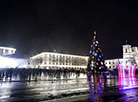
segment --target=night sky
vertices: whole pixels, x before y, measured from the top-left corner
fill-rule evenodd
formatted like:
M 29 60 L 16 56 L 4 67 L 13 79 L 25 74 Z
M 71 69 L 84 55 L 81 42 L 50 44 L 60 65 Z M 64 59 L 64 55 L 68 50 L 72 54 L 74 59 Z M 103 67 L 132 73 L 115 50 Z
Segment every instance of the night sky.
M 46 51 L 53 52 L 56 48 L 56 52 L 63 53 L 75 54 L 80 55 L 89 55 L 89 52 L 92 41 L 93 33 L 96 29 L 97 33 L 97 38 L 101 46 L 105 59 L 112 58 L 122 58 L 122 45 L 125 44 L 126 39 L 130 45 L 131 44 L 134 46 L 138 46 L 138 0 L 89 0 L 91 1 L 83 0 L 25 0 L 1 0 L 0 3 L 0 46 L 4 46 L 13 47 L 17 49 L 17 54 L 29 57 L 38 53 Z

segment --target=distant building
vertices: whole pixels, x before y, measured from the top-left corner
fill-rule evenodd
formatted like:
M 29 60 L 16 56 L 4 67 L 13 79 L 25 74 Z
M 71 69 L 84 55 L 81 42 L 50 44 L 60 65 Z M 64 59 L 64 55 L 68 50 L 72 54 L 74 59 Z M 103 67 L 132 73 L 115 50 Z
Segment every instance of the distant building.
M 105 60 L 105 65 L 106 65 L 108 70 L 118 69 L 117 68 L 117 63 L 123 63 L 127 61 L 126 59 L 120 58 L 118 59 L 109 59 Z
M 83 69 L 86 69 L 88 64 L 88 56 L 71 55 L 69 54 L 53 53 L 49 52 L 45 52 L 41 53 L 30 58 L 30 66 L 32 67 L 39 68 L 37 67 L 50 69 L 53 68 L 68 68 L 81 69 L 79 68 Z
M 15 53 L 16 49 L 15 48 L 5 47 L 0 47 L 0 68 L 17 68 L 15 67 L 22 68 L 26 68 L 27 66 L 27 59 L 22 57 L 23 56 L 20 56 Z
M 88 58 L 90 57 L 86 56 L 75 55 L 67 54 L 56 53 L 48 52 L 45 52 L 41 53 L 32 57 L 30 57 L 29 66 L 29 67 L 36 68 L 48 68 L 46 69 L 55 68 L 70 68 L 79 69 L 81 68 L 86 69 L 88 64 Z M 118 69 L 117 68 L 117 63 L 123 63 L 132 62 L 130 63 L 138 65 L 138 47 L 132 47 L 131 45 L 127 44 L 126 45 L 122 45 L 123 51 L 123 58 L 113 59 L 106 59 L 105 61 L 105 65 L 106 65 L 108 70 Z
M 0 56 L 7 55 L 14 54 L 16 50 L 15 48 L 5 47 L 0 47 Z
M 123 63 L 132 62 L 130 63 L 138 65 L 138 47 L 132 47 L 131 45 L 127 44 L 126 45 L 122 45 L 123 49 L 123 58 L 115 59 L 113 59 L 105 60 L 105 64 L 108 68 L 110 70 L 116 69 L 117 67 L 117 63 Z

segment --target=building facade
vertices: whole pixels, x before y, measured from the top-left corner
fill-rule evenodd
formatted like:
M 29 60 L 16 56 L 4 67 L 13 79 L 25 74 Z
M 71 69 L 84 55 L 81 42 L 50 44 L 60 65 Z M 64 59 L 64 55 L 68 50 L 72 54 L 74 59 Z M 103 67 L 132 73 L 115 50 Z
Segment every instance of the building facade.
M 16 50 L 15 48 L 5 47 L 0 47 L 0 56 L 7 55 L 14 54 Z
M 17 57 L 15 53 L 16 51 L 16 49 L 15 48 L 5 47 L 0 47 L 0 68 L 18 68 L 16 67 L 21 68 L 26 68 L 27 66 L 27 59 L 23 58 L 21 58 Z M 14 55 L 16 56 L 13 56 Z
M 53 53 L 49 52 L 45 52 L 41 53 L 30 58 L 30 67 L 35 68 L 39 68 L 37 67 L 49 69 L 54 68 L 68 68 L 81 69 L 79 68 L 83 69 L 86 69 L 88 64 L 88 56 L 71 55 L 69 54 Z
M 118 59 L 111 59 L 105 60 L 105 65 L 106 65 L 108 70 L 118 69 L 117 68 L 117 63 L 123 63 L 127 62 L 127 60 L 122 58 Z
M 37 67 L 44 68 L 48 68 L 46 69 L 53 68 L 72 68 L 76 69 L 79 68 L 79 69 L 81 68 L 86 69 L 88 64 L 88 58 L 90 57 L 86 56 L 72 55 L 68 54 L 54 53 L 48 52 L 45 52 L 41 53 L 30 58 L 30 64 L 29 66 L 33 68 L 39 68 Z M 122 45 L 123 51 L 123 58 L 113 59 L 106 59 L 105 62 L 104 62 L 107 67 L 108 71 L 109 70 L 117 69 L 117 63 L 123 63 L 132 62 L 130 63 L 138 65 L 138 47 L 132 47 L 132 46 L 128 44 L 126 45 Z
M 125 63 L 130 62 L 130 63 L 138 65 L 138 47 L 132 47 L 131 45 L 127 44 L 126 45 L 122 45 L 123 51 L 123 58 L 115 59 L 111 59 L 105 60 L 105 64 L 108 68 L 110 70 L 117 69 L 117 63 Z

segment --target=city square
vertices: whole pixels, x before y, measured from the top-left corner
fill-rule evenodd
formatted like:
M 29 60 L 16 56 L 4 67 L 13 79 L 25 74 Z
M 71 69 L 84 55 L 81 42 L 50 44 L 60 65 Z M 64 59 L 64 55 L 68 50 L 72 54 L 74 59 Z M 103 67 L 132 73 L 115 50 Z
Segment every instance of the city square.
M 92 1 L 71 0 L 67 1 L 61 0 L 6 0 L 4 1 L 0 1 L 0 11 L 1 15 L 0 20 L 0 71 L 0 102 L 137 102 L 138 100 L 138 46 L 137 36 L 138 16 L 137 18 L 138 11 L 137 0 L 132 1 L 126 0 L 122 1 L 118 0 L 114 1 L 112 0 L 102 1 L 90 0 Z

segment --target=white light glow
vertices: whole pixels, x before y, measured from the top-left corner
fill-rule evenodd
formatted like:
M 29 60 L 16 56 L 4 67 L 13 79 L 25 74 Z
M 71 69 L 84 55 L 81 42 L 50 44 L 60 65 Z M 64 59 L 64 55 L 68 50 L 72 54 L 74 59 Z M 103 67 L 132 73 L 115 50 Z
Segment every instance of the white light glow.
M 0 68 L 10 68 L 23 67 L 27 64 L 26 63 L 25 59 L 18 59 L 5 57 L 0 57 Z
M 54 67 L 71 67 L 76 68 L 74 67 L 79 68 L 87 68 L 87 66 L 78 66 L 66 65 L 53 65 L 47 64 L 43 64 L 39 66 L 45 67 L 49 66 Z
M 0 45 L 0 49 L 3 49 L 12 50 L 16 51 L 16 49 L 8 47 L 1 47 Z
M 56 53 L 48 52 L 44 52 L 42 53 L 41 53 L 35 56 L 31 57 L 32 59 L 45 55 L 43 54 L 48 54 L 49 55 L 50 54 L 55 55 L 59 55 L 60 56 L 61 55 L 62 56 L 75 57 L 87 58 L 88 59 L 90 57 L 86 56 L 82 56 L 72 55 L 66 54 Z

